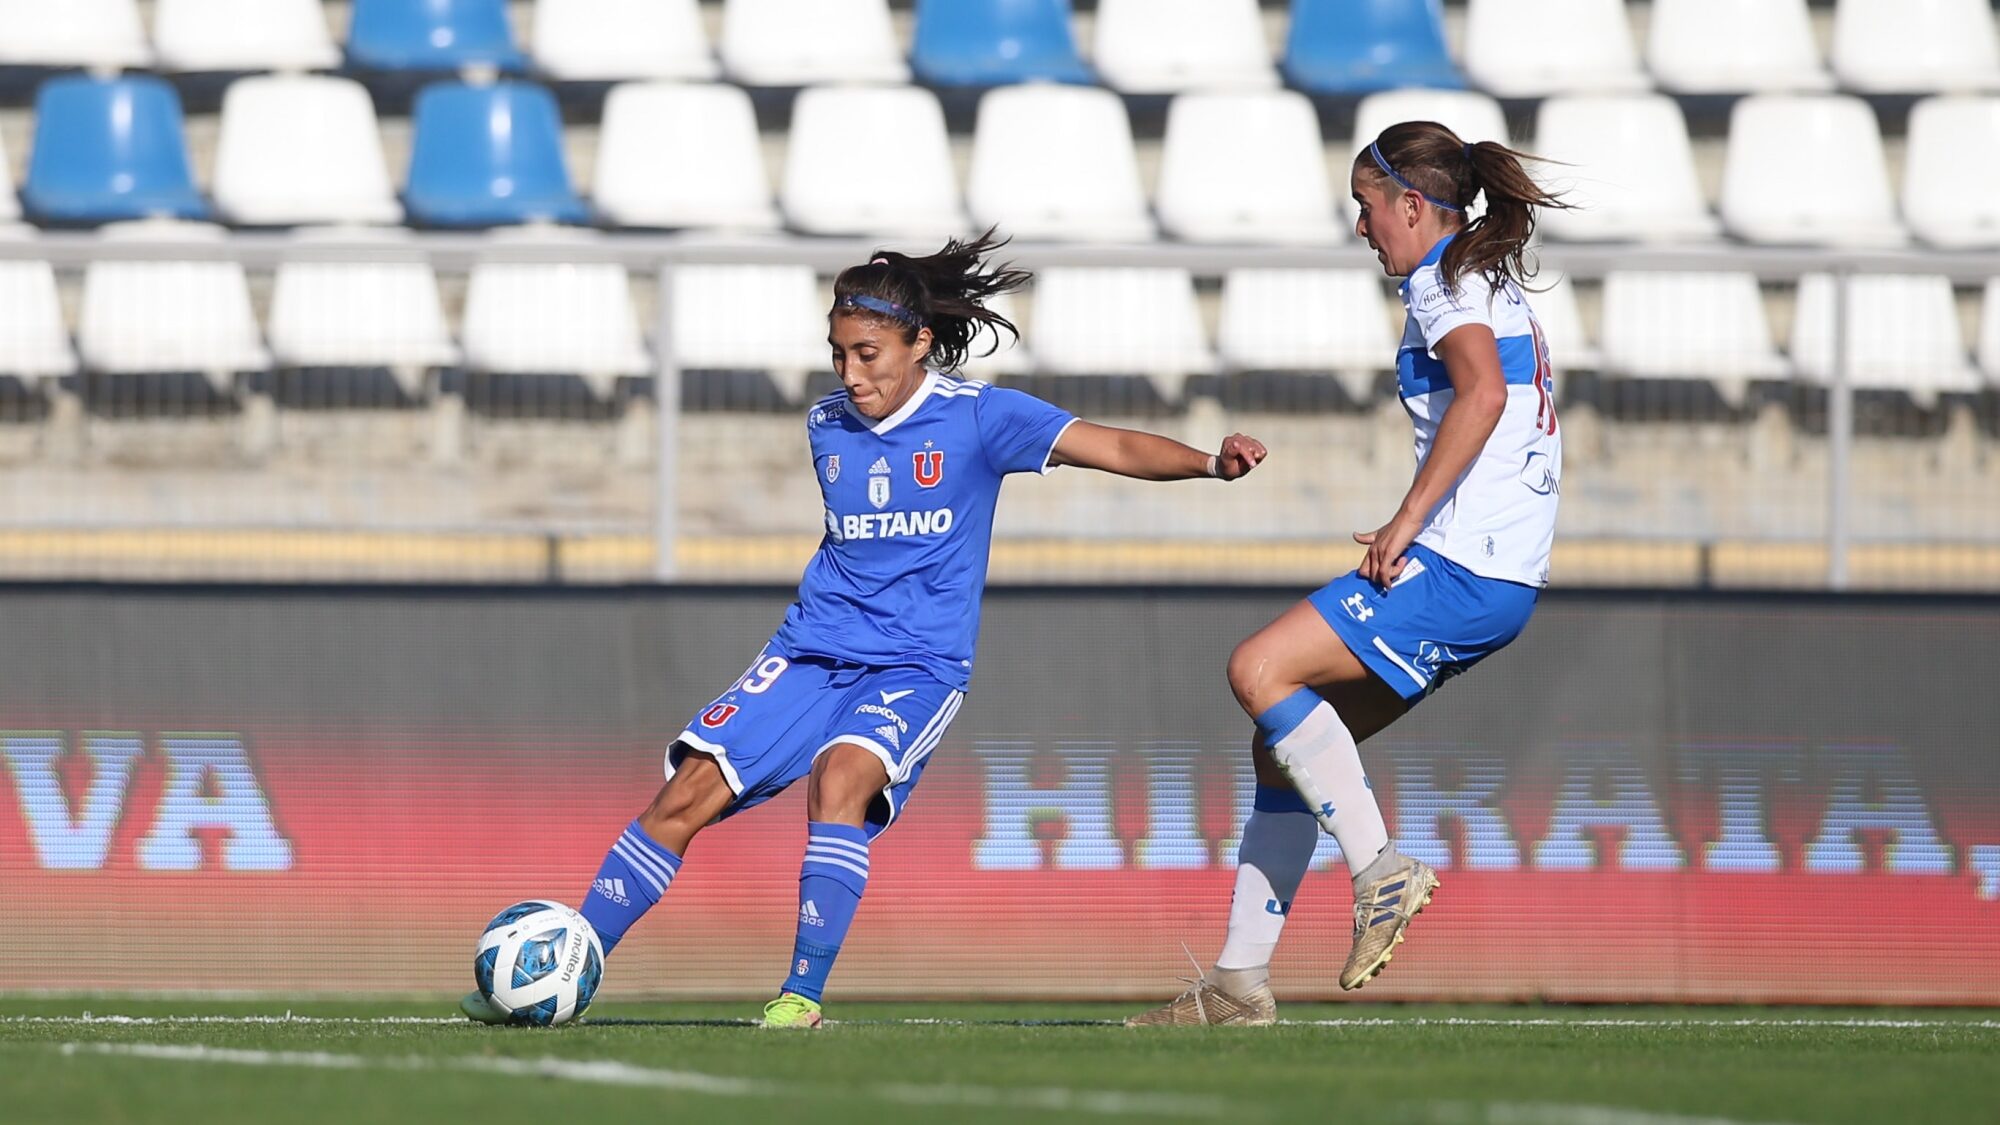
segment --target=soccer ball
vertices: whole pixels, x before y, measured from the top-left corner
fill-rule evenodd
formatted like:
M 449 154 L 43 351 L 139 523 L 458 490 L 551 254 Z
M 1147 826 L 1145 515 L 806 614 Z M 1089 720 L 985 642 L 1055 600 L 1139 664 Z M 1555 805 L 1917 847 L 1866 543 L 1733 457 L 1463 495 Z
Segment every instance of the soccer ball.
M 530 900 L 505 908 L 489 922 L 477 945 L 473 962 L 476 987 L 499 1011 L 510 1013 L 510 1023 L 548 1027 L 563 1024 L 584 1013 L 601 982 L 603 959 L 602 943 L 590 923 L 579 912 L 554 901 Z

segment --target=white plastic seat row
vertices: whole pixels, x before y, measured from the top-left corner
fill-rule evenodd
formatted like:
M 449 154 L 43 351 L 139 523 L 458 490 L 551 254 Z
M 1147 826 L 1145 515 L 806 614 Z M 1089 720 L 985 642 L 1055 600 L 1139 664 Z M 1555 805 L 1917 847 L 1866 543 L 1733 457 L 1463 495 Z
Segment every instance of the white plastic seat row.
M 847 82 L 907 82 L 910 74 L 895 35 L 887 0 L 731 0 L 724 7 L 719 49 L 722 67 L 732 80 L 750 86 L 794 86 Z M 697 0 L 536 0 L 533 25 L 534 61 L 551 76 L 562 80 L 702 79 L 715 77 L 718 69 L 705 33 Z

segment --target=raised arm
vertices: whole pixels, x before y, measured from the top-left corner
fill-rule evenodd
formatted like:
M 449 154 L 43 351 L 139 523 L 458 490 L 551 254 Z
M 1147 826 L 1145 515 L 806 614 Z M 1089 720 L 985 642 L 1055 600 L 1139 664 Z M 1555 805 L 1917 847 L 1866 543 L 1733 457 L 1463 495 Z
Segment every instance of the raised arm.
M 1104 426 L 1078 420 L 1066 427 L 1050 455 L 1050 464 L 1090 468 L 1136 479 L 1162 481 L 1212 477 L 1230 481 L 1244 476 L 1266 457 L 1267 451 L 1261 442 L 1241 434 L 1231 434 L 1216 454 L 1205 453 L 1172 439 L 1140 431 Z

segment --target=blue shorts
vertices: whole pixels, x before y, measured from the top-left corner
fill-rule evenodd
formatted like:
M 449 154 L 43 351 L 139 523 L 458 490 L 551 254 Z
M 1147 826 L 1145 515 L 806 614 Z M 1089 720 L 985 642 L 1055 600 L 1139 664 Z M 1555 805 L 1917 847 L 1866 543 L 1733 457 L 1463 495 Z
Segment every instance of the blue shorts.
M 1425 546 L 1413 545 L 1405 553 L 1405 566 L 1394 585 L 1384 590 L 1355 572 L 1334 580 L 1307 598 L 1363 664 L 1409 702 L 1419 701 L 1446 681 L 1513 641 L 1525 627 L 1539 598 L 1539 588 L 1509 581 L 1483 578 Z
M 835 745 L 851 742 L 881 760 L 890 781 L 867 811 L 865 829 L 872 839 L 895 821 L 965 697 L 920 669 L 873 667 L 815 657 L 786 657 L 767 648 L 745 674 L 689 722 L 666 754 L 665 773 L 670 779 L 690 749 L 710 754 L 717 761 L 736 799 L 721 815 L 727 817 L 767 801 L 810 772 L 817 758 Z

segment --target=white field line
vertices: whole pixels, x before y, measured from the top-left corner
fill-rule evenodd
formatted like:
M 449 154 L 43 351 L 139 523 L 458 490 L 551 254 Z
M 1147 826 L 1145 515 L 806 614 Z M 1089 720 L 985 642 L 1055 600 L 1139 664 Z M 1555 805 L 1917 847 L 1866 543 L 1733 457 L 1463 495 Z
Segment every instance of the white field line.
M 854 1089 L 832 1086 L 816 1087 L 607 1061 L 481 1057 L 369 1056 L 316 1051 L 298 1052 L 209 1047 L 205 1045 L 99 1043 L 64 1043 L 60 1049 L 64 1055 L 91 1054 L 207 1064 L 349 1070 L 453 1070 L 617 1086 L 673 1089 L 714 1096 L 766 1098 L 806 1095 L 835 1098 L 850 1097 L 902 1105 L 982 1107 L 1126 1116 L 1215 1118 L 1227 1115 L 1230 1107 L 1224 1098 L 1200 1094 L 1169 1094 L 1061 1088 L 1009 1088 L 963 1085 L 878 1084 Z
M 1414 1107 L 1418 1119 L 1432 1125 L 1752 1125 L 1736 1119 L 1707 1116 L 1693 1116 L 1628 1109 L 1622 1107 L 1552 1103 L 1513 1103 L 1433 1102 Z M 1780 1123 L 1759 1123 L 1763 1125 L 1784 1125 Z
M 1669 1018 L 1605 1018 L 1346 1017 L 1315 1020 L 1280 1020 L 1280 1026 L 1370 1029 L 1374 1028 L 1431 1027 L 1680 1029 L 1692 1028 L 1827 1028 L 1895 1030 L 1948 1029 L 2000 1030 L 2000 1019 L 1954 1020 L 1851 1018 L 1741 1018 L 1731 1019 Z M 24 1015 L 0 1016 L 0 1025 L 97 1026 L 272 1025 L 440 1026 L 469 1024 L 460 1016 L 323 1017 L 287 1015 L 192 1015 L 140 1016 L 83 1014 L 56 1016 Z M 1121 1026 L 1116 1020 L 961 1020 L 937 1018 L 828 1020 L 829 1026 Z M 755 1021 L 647 1019 L 609 1018 L 599 1020 L 583 1019 L 577 1026 L 631 1026 L 687 1024 L 753 1026 Z

